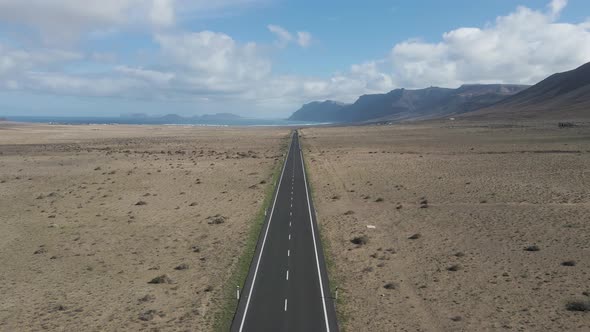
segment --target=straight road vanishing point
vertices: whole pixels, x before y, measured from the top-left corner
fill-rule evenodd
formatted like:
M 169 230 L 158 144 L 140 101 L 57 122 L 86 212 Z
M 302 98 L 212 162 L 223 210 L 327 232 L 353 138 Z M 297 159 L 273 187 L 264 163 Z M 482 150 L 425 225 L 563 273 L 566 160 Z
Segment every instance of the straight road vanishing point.
M 256 250 L 230 331 L 338 331 L 337 323 L 333 300 L 329 287 L 327 273 L 312 202 L 310 196 L 297 131 L 294 131 L 291 142 L 272 205 L 259 238 Z

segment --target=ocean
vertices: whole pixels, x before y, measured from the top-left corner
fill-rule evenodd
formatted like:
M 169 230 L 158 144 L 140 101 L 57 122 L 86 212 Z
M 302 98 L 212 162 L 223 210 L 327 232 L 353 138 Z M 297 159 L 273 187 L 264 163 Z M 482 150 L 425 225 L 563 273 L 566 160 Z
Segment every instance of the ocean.
M 329 123 L 322 123 L 295 121 L 291 121 L 283 119 L 264 119 L 246 118 L 224 119 L 179 118 L 174 119 L 154 117 L 70 117 L 48 116 L 4 116 L 1 117 L 9 121 L 19 122 L 36 123 L 61 124 L 115 124 L 138 125 L 183 125 L 206 126 L 308 126 L 325 124 Z

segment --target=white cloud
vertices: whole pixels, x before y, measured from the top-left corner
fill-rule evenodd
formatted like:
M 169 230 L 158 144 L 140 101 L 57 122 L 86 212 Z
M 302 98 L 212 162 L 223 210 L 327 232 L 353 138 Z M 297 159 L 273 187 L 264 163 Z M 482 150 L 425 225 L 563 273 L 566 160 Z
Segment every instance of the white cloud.
M 117 60 L 117 56 L 115 53 L 111 52 L 92 52 L 90 55 L 91 60 L 98 62 L 111 63 L 115 62 Z
M 127 78 L 100 77 L 75 76 L 52 72 L 27 72 L 21 84 L 29 90 L 59 94 L 71 95 L 94 96 L 120 96 L 122 92 L 129 91 L 142 85 L 141 82 Z
M 173 0 L 153 0 L 153 4 L 150 10 L 149 16 L 152 22 L 158 25 L 163 26 L 168 26 L 173 25 L 175 20 L 174 5 Z
M 414 87 L 422 87 L 431 85 L 454 86 L 464 83 L 487 82 L 521 83 L 532 84 L 553 73 L 572 69 L 590 60 L 590 30 L 587 22 L 579 24 L 563 23 L 556 22 L 556 17 L 564 7 L 566 2 L 555 0 L 550 4 L 550 11 L 546 13 L 519 6 L 514 13 L 497 18 L 494 24 L 481 28 L 460 28 L 444 33 L 440 42 L 430 43 L 417 40 L 409 40 L 395 45 L 391 51 L 390 62 L 394 81 L 397 86 Z
M 40 0 L 21 1 L 17 0 L 0 0 L 0 19 L 5 22 L 31 27 L 40 33 L 43 39 L 49 43 L 68 42 L 74 40 L 85 31 L 106 28 L 127 23 L 131 10 L 144 11 L 152 5 L 152 1 L 130 0 L 109 0 L 95 1 L 61 0 L 50 1 Z
M 312 37 L 310 33 L 305 31 L 298 31 L 297 33 L 298 37 L 298 41 L 297 39 L 298 44 L 302 47 L 309 47 L 311 43 L 312 39 Z
M 148 82 L 158 84 L 163 85 L 168 83 L 177 76 L 173 73 L 152 70 L 141 68 L 133 68 L 125 66 L 118 66 L 114 69 L 118 72 L 128 76 L 138 78 L 144 80 Z
M 276 25 L 268 25 L 267 27 L 270 32 L 274 34 L 277 38 L 276 42 L 277 46 L 283 48 L 287 46 L 289 42 L 291 42 L 293 38 L 290 32 L 287 31 L 287 30 L 280 26 Z
M 548 5 L 550 9 L 550 13 L 553 18 L 557 17 L 563 9 L 567 6 L 568 0 L 552 0 L 549 5 Z
M 35 68 L 42 68 L 62 63 L 66 63 L 79 60 L 83 58 L 83 55 L 79 53 L 52 49 L 38 49 L 34 51 L 29 51 L 21 49 L 17 49 L 9 47 L 0 43 L 0 80 L 6 75 L 10 75 Z
M 143 30 L 148 29 L 157 30 L 175 25 L 177 17 L 192 18 L 213 14 L 228 10 L 252 6 L 269 0 L 218 0 L 214 1 L 204 0 L 185 1 L 181 0 L 105 0 L 95 1 L 73 0 L 0 0 L 0 21 L 29 28 L 35 33 L 39 35 L 46 44 L 57 44 L 70 43 L 76 41 L 85 34 L 90 34 L 97 36 L 108 34 L 130 27 L 138 27 Z
M 312 37 L 311 33 L 304 31 L 297 31 L 294 35 L 286 29 L 280 26 L 271 24 L 267 26 L 268 30 L 276 36 L 277 38 L 275 42 L 275 45 L 280 48 L 284 48 L 292 42 L 296 42 L 300 46 L 305 48 L 311 46 Z
M 180 67 L 190 69 L 194 75 L 206 80 L 213 81 L 259 80 L 271 72 L 271 65 L 270 61 L 261 56 L 255 43 L 238 44 L 229 35 L 208 31 L 195 33 L 169 34 L 158 34 L 155 39 L 160 46 L 163 54 Z

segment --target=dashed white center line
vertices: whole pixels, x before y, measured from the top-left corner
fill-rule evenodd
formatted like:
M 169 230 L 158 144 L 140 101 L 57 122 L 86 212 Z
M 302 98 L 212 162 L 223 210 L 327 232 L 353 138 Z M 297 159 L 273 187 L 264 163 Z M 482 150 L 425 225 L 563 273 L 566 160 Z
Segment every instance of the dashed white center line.
M 286 273 L 286 280 L 289 280 L 289 270 L 287 270 Z
M 291 227 L 291 220 L 289 223 L 289 227 Z
M 291 234 L 289 234 L 288 237 L 289 241 L 291 238 Z
M 288 249 L 288 253 L 287 254 L 289 258 L 290 255 L 290 249 Z
M 284 307 L 284 311 L 287 311 L 287 307 L 288 303 L 287 302 L 287 298 L 285 298 Z

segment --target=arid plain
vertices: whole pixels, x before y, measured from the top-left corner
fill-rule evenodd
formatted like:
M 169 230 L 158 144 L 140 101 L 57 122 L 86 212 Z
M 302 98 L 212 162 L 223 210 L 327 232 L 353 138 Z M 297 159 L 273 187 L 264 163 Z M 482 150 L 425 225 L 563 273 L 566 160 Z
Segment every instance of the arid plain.
M 4 124 L 0 128 L 0 330 L 7 331 L 81 331 L 164 330 L 168 331 L 211 330 L 214 314 L 225 301 L 223 287 L 243 250 L 251 223 L 262 206 L 265 193 L 270 187 L 271 175 L 282 159 L 280 149 L 290 131 L 282 129 L 244 129 L 168 126 L 65 126 Z
M 330 270 L 333 288 L 339 287 L 341 325 L 348 331 L 590 331 L 590 314 L 574 310 L 590 303 L 590 129 L 588 125 L 561 129 L 554 123 L 522 124 L 518 126 L 447 122 L 384 126 L 312 128 L 302 130 L 303 149 L 307 159 L 320 226 L 328 255 L 332 258 Z

